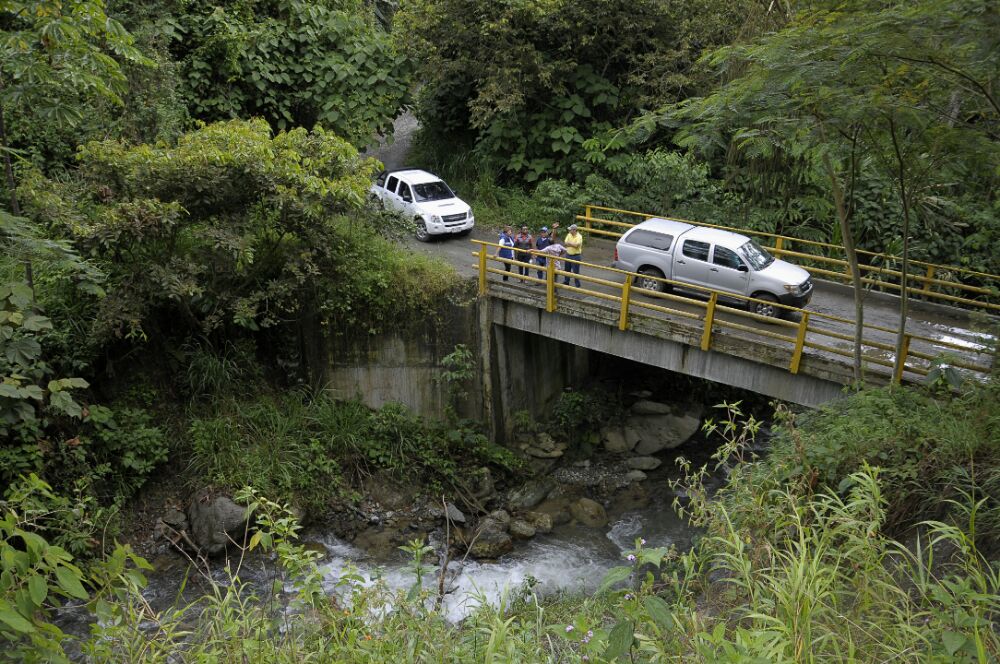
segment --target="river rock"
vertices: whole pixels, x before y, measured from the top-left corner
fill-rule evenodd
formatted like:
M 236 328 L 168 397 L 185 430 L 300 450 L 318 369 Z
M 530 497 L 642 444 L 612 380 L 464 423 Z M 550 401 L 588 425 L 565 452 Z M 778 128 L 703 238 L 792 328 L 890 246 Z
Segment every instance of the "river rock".
M 647 400 L 642 400 L 635 403 L 631 406 L 630 411 L 633 415 L 662 415 L 672 413 L 672 408 L 669 404 L 664 404 Z
M 632 448 L 637 454 L 644 455 L 654 454 L 663 450 L 675 448 L 687 441 L 699 430 L 701 413 L 699 412 L 679 416 L 673 415 L 655 415 L 633 416 L 628 419 L 628 428 L 635 432 L 639 439 L 636 445 Z
M 447 502 L 444 514 L 448 519 L 454 523 L 463 524 L 466 522 L 466 517 L 453 503 Z
M 550 434 L 543 432 L 535 434 L 535 447 L 547 451 L 551 451 L 555 450 L 559 447 Z M 566 446 L 562 446 L 564 450 Z
M 533 457 L 543 459 L 551 459 L 558 458 L 562 456 L 565 448 L 557 448 L 550 450 L 545 450 L 538 447 L 529 445 L 524 448 L 525 453 Z
M 473 498 L 480 501 L 487 501 L 493 498 L 496 494 L 495 486 L 491 471 L 488 467 L 481 467 L 473 473 L 469 479 L 469 486 Z
M 553 527 L 553 518 L 550 514 L 539 512 L 527 512 L 523 517 L 534 529 L 536 533 L 548 533 L 552 531 Z
M 497 558 L 513 549 L 513 542 L 511 537 L 507 532 L 510 522 L 509 514 L 502 510 L 498 510 L 480 521 L 473 541 L 468 552 L 476 558 Z
M 203 554 L 208 556 L 217 555 L 225 550 L 231 539 L 237 542 L 242 541 L 247 523 L 246 508 L 237 504 L 225 496 L 213 496 L 206 490 L 197 494 L 188 506 L 187 517 L 190 528 L 191 539 Z
M 171 508 L 166 511 L 161 518 L 164 523 L 178 531 L 187 529 L 188 524 L 187 517 L 183 512 L 175 508 Z
M 600 504 L 593 500 L 586 498 L 581 498 L 570 505 L 570 511 L 573 517 L 578 521 L 587 526 L 596 528 L 605 526 L 608 522 L 608 518 L 605 509 Z
M 628 452 L 632 449 L 627 440 L 624 431 L 620 428 L 607 428 L 602 431 L 602 437 L 605 450 L 610 453 L 616 454 Z
M 518 511 L 531 509 L 543 501 L 554 488 L 554 483 L 546 479 L 530 480 L 520 487 L 511 491 L 508 497 L 507 502 L 513 510 Z
M 527 520 L 516 518 L 511 520 L 509 528 L 510 535 L 515 539 L 529 539 L 537 533 L 535 529 Z
M 487 515 L 483 521 L 491 521 L 497 524 L 498 528 L 503 531 L 507 530 L 511 521 L 511 516 L 507 511 L 501 509 L 495 510 Z
M 626 465 L 630 468 L 636 470 L 653 470 L 660 466 L 662 462 L 657 458 L 649 456 L 639 456 L 626 459 Z
M 647 475 L 641 470 L 632 470 L 625 474 L 625 479 L 629 482 L 639 482 L 643 481 L 647 479 Z

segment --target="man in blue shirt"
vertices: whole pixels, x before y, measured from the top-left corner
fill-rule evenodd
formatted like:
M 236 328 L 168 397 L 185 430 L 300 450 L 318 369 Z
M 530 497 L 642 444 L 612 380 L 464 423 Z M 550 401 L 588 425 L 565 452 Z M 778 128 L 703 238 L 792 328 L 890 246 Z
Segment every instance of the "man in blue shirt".
M 540 230 L 535 242 L 535 246 L 538 251 L 542 251 L 547 247 L 553 244 L 553 240 L 550 236 L 548 227 L 543 226 Z M 547 258 L 543 255 L 538 255 L 536 258 L 536 264 L 540 267 L 545 267 L 547 263 Z M 537 273 L 539 279 L 544 278 L 544 271 L 540 268 Z

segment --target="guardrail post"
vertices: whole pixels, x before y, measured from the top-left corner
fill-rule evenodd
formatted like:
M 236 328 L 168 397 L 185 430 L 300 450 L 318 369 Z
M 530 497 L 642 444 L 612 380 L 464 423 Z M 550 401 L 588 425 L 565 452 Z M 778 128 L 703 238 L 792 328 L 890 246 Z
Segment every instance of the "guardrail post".
M 901 352 L 901 357 L 897 358 L 897 364 L 893 378 L 893 382 L 900 384 L 905 368 L 905 362 L 908 355 L 911 338 L 910 334 L 904 334 Z
M 623 285 L 619 325 L 619 329 L 623 331 L 627 330 L 628 322 L 628 315 L 630 303 L 630 294 L 632 279 L 630 275 L 626 275 L 625 281 Z
M 926 272 L 924 285 L 921 292 L 924 294 L 931 293 L 932 285 L 931 281 L 935 274 L 935 265 L 929 265 Z
M 712 292 L 707 306 L 705 322 L 701 343 L 701 350 L 708 351 L 711 345 L 711 337 L 715 311 L 718 296 L 718 292 Z
M 795 345 L 791 362 L 789 369 L 791 374 L 797 374 L 800 366 L 801 358 L 803 353 L 806 334 L 808 330 L 809 312 L 803 311 L 801 317 L 800 323 L 797 330 Z
M 555 284 L 555 263 L 556 261 L 554 256 L 550 256 L 547 260 L 546 265 L 546 311 L 550 313 L 556 311 Z
M 775 241 L 774 254 L 780 258 L 783 251 L 783 242 L 784 238 L 782 236 L 778 236 Z
M 487 291 L 487 274 L 486 270 L 487 262 L 487 248 L 484 243 L 480 248 L 478 259 L 479 267 L 479 295 L 485 295 Z

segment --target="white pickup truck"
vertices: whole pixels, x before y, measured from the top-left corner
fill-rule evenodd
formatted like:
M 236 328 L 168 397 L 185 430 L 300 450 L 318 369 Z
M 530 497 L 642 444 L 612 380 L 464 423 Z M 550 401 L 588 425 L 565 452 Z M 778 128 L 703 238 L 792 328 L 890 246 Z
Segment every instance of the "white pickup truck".
M 370 196 L 389 209 L 393 209 L 414 220 L 416 225 L 415 238 L 425 243 L 434 235 L 458 234 L 466 235 L 473 229 L 475 220 L 470 206 L 456 196 L 444 181 L 429 172 L 417 169 L 403 169 L 382 172 L 370 189 Z
M 813 285 L 809 273 L 800 267 L 775 258 L 750 238 L 736 233 L 653 217 L 633 227 L 620 238 L 616 246 L 613 267 L 639 274 L 634 283 L 639 288 L 663 292 L 670 285 L 658 279 L 663 278 L 720 292 L 724 298 L 727 293 L 755 298 L 758 302 L 748 302 L 739 298 L 730 299 L 760 315 L 778 317 L 785 311 L 774 303 L 803 308 L 811 300 Z

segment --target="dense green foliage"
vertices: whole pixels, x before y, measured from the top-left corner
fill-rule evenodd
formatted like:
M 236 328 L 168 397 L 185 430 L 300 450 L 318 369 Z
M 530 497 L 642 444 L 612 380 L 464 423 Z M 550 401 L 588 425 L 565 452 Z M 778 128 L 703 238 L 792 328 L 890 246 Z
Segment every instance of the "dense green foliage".
M 390 35 L 382 30 L 363 3 L 352 0 L 305 2 L 299 0 L 219 2 L 186 2 L 183 11 L 159 23 L 172 37 L 171 50 L 180 65 L 185 97 L 192 117 L 208 120 L 261 116 L 277 128 L 301 127 L 312 128 L 317 124 L 359 145 L 368 144 L 375 133 L 388 130 L 408 90 L 410 61 L 396 52 Z
M 490 464 L 501 469 L 514 467 L 514 458 L 508 450 L 491 444 L 482 434 L 465 424 L 424 422 L 396 403 L 374 412 L 357 402 L 338 402 L 324 396 L 304 400 L 303 395 L 295 393 L 283 397 L 216 403 L 217 413 L 191 421 L 192 462 L 198 475 L 221 487 L 236 489 L 252 485 L 266 495 L 288 500 L 312 512 L 320 512 L 351 491 L 353 477 L 384 470 L 403 480 L 418 483 L 431 493 L 464 487 L 464 467 Z
M 595 136 L 609 135 L 640 110 L 684 98 L 705 81 L 692 64 L 707 48 L 730 42 L 747 14 L 759 11 L 762 4 L 753 0 L 737 2 L 583 2 L 516 0 L 489 3 L 476 0 L 421 0 L 404 5 L 396 19 L 424 79 L 419 108 L 421 119 L 430 130 L 447 138 L 471 139 L 477 154 L 490 165 L 531 182 L 547 176 L 589 173 L 585 142 Z

